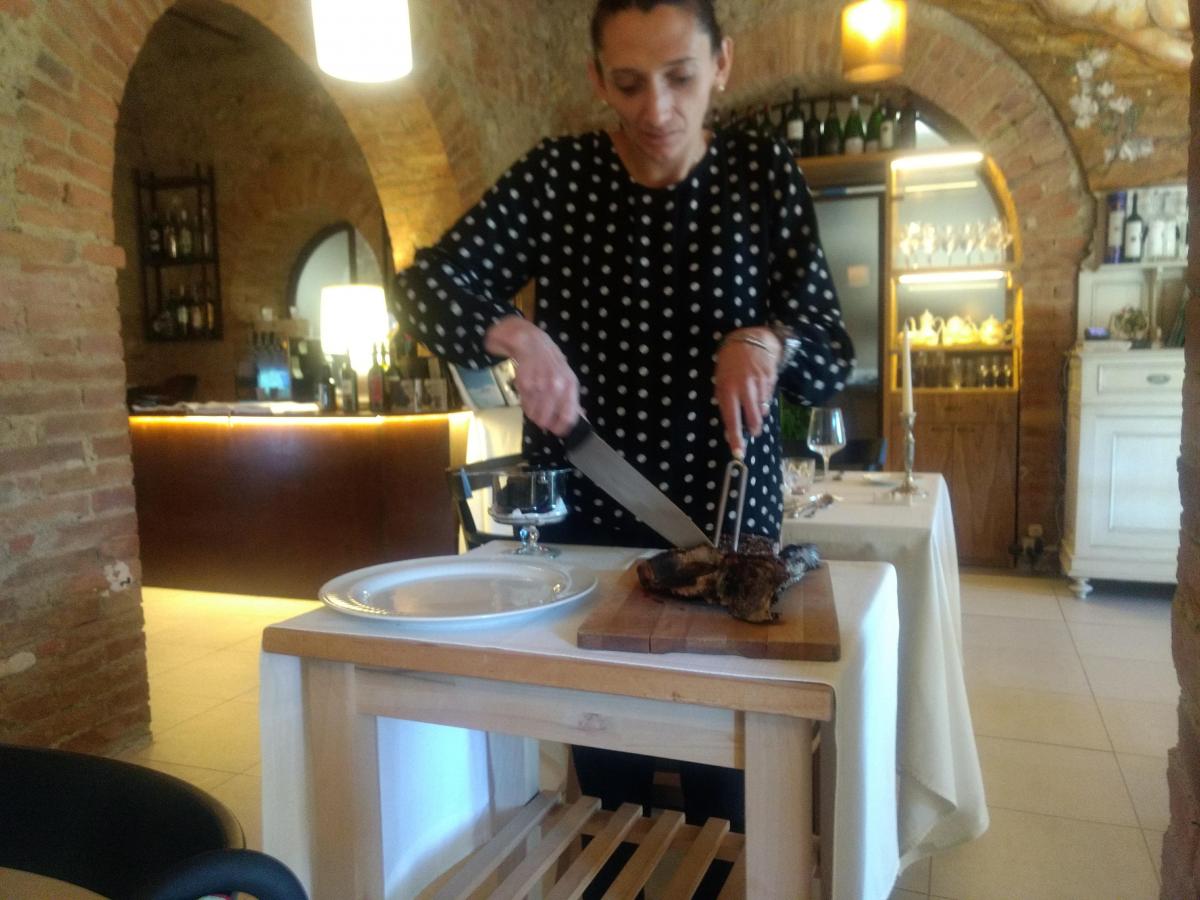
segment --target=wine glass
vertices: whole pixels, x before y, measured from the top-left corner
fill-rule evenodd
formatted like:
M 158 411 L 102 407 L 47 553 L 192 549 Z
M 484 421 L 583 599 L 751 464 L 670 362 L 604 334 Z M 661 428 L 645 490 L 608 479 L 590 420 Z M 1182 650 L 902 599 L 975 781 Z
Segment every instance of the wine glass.
M 973 223 L 965 223 L 962 227 L 962 243 L 965 253 L 965 265 L 971 265 L 972 261 L 971 257 L 979 241 L 979 228 Z
M 815 471 L 815 460 L 808 458 L 786 458 L 784 462 L 784 482 L 785 486 L 784 505 L 785 512 L 789 514 L 795 514 L 807 499 L 814 479 Z
M 953 257 L 957 250 L 959 245 L 959 237 L 957 228 L 952 225 L 944 225 L 941 230 L 942 244 L 942 248 L 945 252 L 946 256 L 946 266 L 949 267 L 953 265 L 954 261 Z
M 926 265 L 933 266 L 933 257 L 938 245 L 938 237 L 936 225 L 929 223 L 923 223 L 921 227 L 921 248 L 925 256 Z
M 828 474 L 829 458 L 845 446 L 846 440 L 844 421 L 841 409 L 836 407 L 818 407 L 812 409 L 807 436 L 807 447 L 821 455 L 823 462 L 823 471 L 822 480 L 827 480 Z

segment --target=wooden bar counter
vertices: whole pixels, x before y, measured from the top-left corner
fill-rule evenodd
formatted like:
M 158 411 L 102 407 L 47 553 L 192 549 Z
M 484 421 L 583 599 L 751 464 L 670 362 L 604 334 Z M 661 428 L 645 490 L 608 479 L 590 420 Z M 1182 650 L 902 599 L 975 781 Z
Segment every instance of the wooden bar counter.
M 156 586 L 313 599 L 323 582 L 346 571 L 387 561 L 457 553 L 457 520 L 444 473 L 448 466 L 463 463 L 470 412 L 426 415 L 285 417 L 224 415 L 212 416 L 130 416 L 130 428 L 144 584 Z

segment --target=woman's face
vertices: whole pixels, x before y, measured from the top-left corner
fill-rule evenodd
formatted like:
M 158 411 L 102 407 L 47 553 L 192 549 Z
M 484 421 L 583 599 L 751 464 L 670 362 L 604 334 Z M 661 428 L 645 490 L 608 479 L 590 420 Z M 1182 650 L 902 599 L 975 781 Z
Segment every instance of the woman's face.
M 713 88 L 723 86 L 728 77 L 733 52 L 728 38 L 714 55 L 710 37 L 687 8 L 662 3 L 646 13 L 634 8 L 614 14 L 603 26 L 598 72 L 594 61 L 590 72 L 597 94 L 618 114 L 623 130 L 636 149 L 649 160 L 661 165 L 685 161 L 703 142 L 703 125 Z

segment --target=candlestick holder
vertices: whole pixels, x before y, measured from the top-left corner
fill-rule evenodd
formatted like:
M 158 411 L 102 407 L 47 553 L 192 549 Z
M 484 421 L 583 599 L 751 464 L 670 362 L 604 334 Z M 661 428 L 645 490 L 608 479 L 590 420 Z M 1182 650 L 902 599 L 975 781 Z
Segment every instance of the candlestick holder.
M 893 489 L 890 493 L 895 499 L 918 499 L 926 497 L 927 493 L 916 485 L 913 472 L 915 453 L 915 441 L 914 428 L 916 416 L 915 412 L 901 414 L 901 421 L 904 427 L 904 476 L 900 485 Z

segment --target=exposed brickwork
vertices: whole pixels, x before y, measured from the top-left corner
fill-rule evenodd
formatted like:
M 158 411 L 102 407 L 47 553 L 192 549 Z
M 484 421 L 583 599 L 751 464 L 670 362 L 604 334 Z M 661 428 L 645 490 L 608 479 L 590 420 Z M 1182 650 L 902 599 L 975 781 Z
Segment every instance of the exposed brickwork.
M 191 373 L 200 378 L 198 400 L 227 400 L 233 397 L 237 356 L 246 351 L 251 328 L 308 336 L 310 323 L 285 322 L 288 278 L 299 252 L 319 229 L 339 221 L 351 221 L 373 247 L 377 260 L 383 261 L 382 210 L 363 155 L 335 105 L 307 66 L 271 32 L 243 14 L 231 10 L 226 16 L 241 16 L 238 43 L 198 28 L 181 18 L 166 15 L 153 29 L 129 79 L 120 110 L 113 195 L 117 240 L 133 264 L 118 275 L 126 365 L 130 384 L 153 385 L 174 374 Z M 197 163 L 215 166 L 225 339 L 181 344 L 145 341 L 132 171 L 136 168 L 163 176 L 191 173 Z M 271 325 L 261 322 L 264 307 L 273 313 Z
M 110 749 L 144 736 L 147 719 L 137 586 L 137 540 L 130 499 L 129 443 L 119 413 L 124 381 L 114 269 L 123 262 L 113 218 L 115 126 L 130 70 L 168 0 L 0 0 L 0 330 L 0 664 L 26 651 L 36 658 L 32 669 L 0 678 L 0 738 Z M 959 122 L 996 157 L 1015 195 L 1026 257 L 1027 352 L 1022 403 L 1020 517 L 1053 528 L 1053 506 L 1060 479 L 1059 353 L 1071 342 L 1076 268 L 1085 251 L 1094 213 L 1085 191 L 1111 176 L 1129 184 L 1160 180 L 1179 170 L 1169 119 L 1154 119 L 1154 133 L 1167 141 L 1167 156 L 1144 168 L 1099 174 L 1088 138 L 1062 129 L 1071 88 L 1062 68 L 1090 38 L 1032 25 L 1028 3 L 945 0 L 940 3 L 987 33 L 988 38 L 937 6 L 913 3 L 913 41 L 905 84 Z M 400 262 L 443 229 L 503 168 L 542 135 L 606 122 L 583 77 L 588 0 L 548 4 L 532 0 L 447 0 L 414 5 L 414 30 L 421 53 L 415 77 L 399 85 L 363 90 L 318 76 L 358 142 L 382 202 Z M 810 93 L 843 88 L 837 75 L 836 9 L 834 0 L 808 4 L 800 15 L 793 0 L 746 0 L 723 8 L 739 47 L 734 93 L 746 100 L 796 85 Z M 228 5 L 256 17 L 312 69 L 307 4 L 236 0 Z M 1170 78 L 1154 76 L 1157 117 L 1183 94 Z M 114 594 L 103 569 L 121 561 L 129 566 L 134 585 Z M 280 191 L 253 198 L 255 211 L 303 192 L 280 178 Z M 1132 74 L 1138 60 L 1124 51 L 1113 65 Z M 1180 591 L 1194 614 L 1197 593 Z M 1200 469 L 1191 445 L 1189 474 Z
M 128 436 L 123 400 L 124 374 L 113 272 L 124 263 L 124 252 L 112 242 L 111 193 L 116 101 L 137 41 L 136 31 L 75 4 L 36 1 L 0 5 L 0 85 L 0 299 L 0 677 L 0 739 L 106 752 L 144 737 L 149 717 Z

